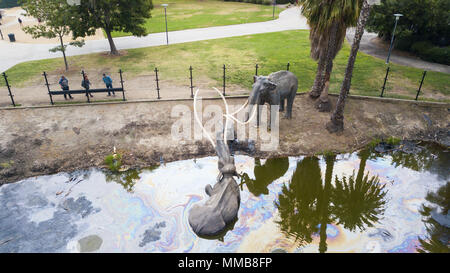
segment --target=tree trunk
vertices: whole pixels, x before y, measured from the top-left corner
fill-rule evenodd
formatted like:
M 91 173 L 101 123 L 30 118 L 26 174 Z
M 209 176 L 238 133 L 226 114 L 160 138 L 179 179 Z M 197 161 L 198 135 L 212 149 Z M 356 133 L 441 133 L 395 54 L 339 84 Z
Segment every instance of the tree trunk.
M 342 84 L 340 93 L 339 98 L 337 102 L 336 107 L 331 117 L 331 121 L 326 124 L 327 130 L 331 133 L 340 132 L 344 130 L 344 114 L 345 102 L 349 91 L 351 86 L 351 82 L 353 70 L 360 44 L 361 39 L 364 33 L 364 29 L 370 13 L 370 6 L 366 0 L 365 0 L 362 7 L 359 18 L 351 51 L 349 58 L 343 83 Z
M 326 61 L 326 55 L 322 54 L 319 59 L 317 71 L 315 79 L 314 84 L 310 93 L 309 94 L 310 97 L 314 99 L 318 98 L 321 94 L 322 91 L 324 87 L 324 73 Z
M 331 183 L 332 182 L 333 170 L 336 157 L 334 154 L 330 156 L 325 156 L 326 166 L 325 179 L 325 183 L 320 201 L 320 212 L 321 216 L 320 229 L 319 235 L 320 234 L 319 252 L 324 254 L 327 250 L 327 233 L 326 235 L 327 224 L 330 222 L 329 217 L 330 211 L 329 207 L 330 203 L 330 198 L 332 186 Z
M 62 51 L 65 64 L 65 70 L 68 71 L 69 69 L 67 60 L 65 52 L 65 49 L 63 41 L 63 36 L 61 35 L 59 35 L 61 47 L 61 51 Z
M 338 23 L 334 23 L 330 30 L 330 37 L 326 53 L 326 66 L 324 78 L 324 87 L 321 93 L 316 105 L 317 109 L 321 112 L 327 112 L 331 111 L 331 104 L 328 98 L 328 92 L 330 80 L 331 75 L 333 67 L 333 61 L 335 54 L 337 38 L 338 27 Z
M 108 40 L 110 45 L 110 54 L 113 55 L 119 55 L 118 51 L 115 44 L 111 34 L 111 31 L 108 29 L 104 29 L 107 35 Z

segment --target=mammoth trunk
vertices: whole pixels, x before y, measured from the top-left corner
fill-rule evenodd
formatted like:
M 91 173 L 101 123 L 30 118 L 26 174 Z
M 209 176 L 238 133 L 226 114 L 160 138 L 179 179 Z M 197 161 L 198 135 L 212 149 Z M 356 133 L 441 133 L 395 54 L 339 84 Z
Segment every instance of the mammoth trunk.
M 254 110 L 253 107 L 258 107 L 260 97 L 259 94 L 254 94 L 257 92 L 253 91 L 249 98 L 248 104 L 248 110 L 246 113 L 245 122 L 248 122 L 250 118 L 251 117 Z M 258 110 L 257 108 L 256 110 Z

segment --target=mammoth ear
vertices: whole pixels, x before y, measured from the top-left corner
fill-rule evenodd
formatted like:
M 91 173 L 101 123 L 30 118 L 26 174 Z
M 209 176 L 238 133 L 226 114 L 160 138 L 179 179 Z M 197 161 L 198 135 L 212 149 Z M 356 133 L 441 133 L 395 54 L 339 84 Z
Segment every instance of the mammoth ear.
M 258 80 L 259 76 L 255 75 L 254 76 L 254 82 L 256 82 Z

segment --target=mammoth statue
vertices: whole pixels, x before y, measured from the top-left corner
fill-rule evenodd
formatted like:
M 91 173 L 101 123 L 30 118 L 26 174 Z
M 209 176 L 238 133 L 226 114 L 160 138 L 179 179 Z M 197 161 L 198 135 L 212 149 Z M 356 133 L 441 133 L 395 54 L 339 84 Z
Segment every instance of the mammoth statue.
M 205 187 L 206 194 L 211 197 L 202 205 L 194 205 L 190 211 L 188 221 L 193 230 L 197 235 L 206 237 L 219 235 L 230 225 L 236 221 L 240 203 L 240 194 L 239 187 L 234 178 L 237 175 L 233 156 L 231 156 L 228 146 L 221 137 L 217 137 L 216 153 L 219 159 L 218 166 L 220 173 L 213 188 L 210 184 Z
M 257 105 L 257 123 L 259 126 L 260 114 L 259 106 L 267 103 L 270 105 L 279 105 L 279 111 L 281 112 L 285 111 L 285 101 L 287 101 L 287 107 L 285 115 L 285 118 L 290 119 L 292 118 L 292 110 L 293 104 L 298 88 L 298 79 L 294 74 L 288 71 L 280 71 L 272 73 L 268 76 L 254 76 L 255 83 L 253 85 L 253 89 L 249 97 L 248 102 L 250 106 L 246 115 L 246 121 L 248 121 L 252 112 L 254 105 Z

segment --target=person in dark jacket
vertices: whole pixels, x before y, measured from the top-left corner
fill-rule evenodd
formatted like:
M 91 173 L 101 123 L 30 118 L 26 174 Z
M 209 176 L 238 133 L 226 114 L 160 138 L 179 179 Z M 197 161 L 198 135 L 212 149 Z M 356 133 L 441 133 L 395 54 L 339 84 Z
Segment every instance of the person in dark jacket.
M 85 74 L 81 84 L 81 86 L 87 90 L 91 89 L 90 88 L 90 84 L 91 84 L 88 78 L 87 74 Z M 94 97 L 93 96 L 89 91 L 88 94 L 90 97 Z
M 69 90 L 69 86 L 67 78 L 66 79 L 64 75 L 62 75 L 59 81 L 60 86 L 63 91 L 67 91 Z M 74 99 L 73 98 L 71 95 L 71 94 L 64 94 L 64 97 L 67 101 L 67 95 L 68 95 L 70 99 Z
M 105 84 L 107 89 L 111 89 L 113 88 L 112 83 L 113 82 L 110 76 L 105 74 L 103 74 L 103 81 Z M 112 92 L 113 96 L 115 96 L 115 92 L 113 90 Z M 108 96 L 111 96 L 110 92 L 108 90 Z

